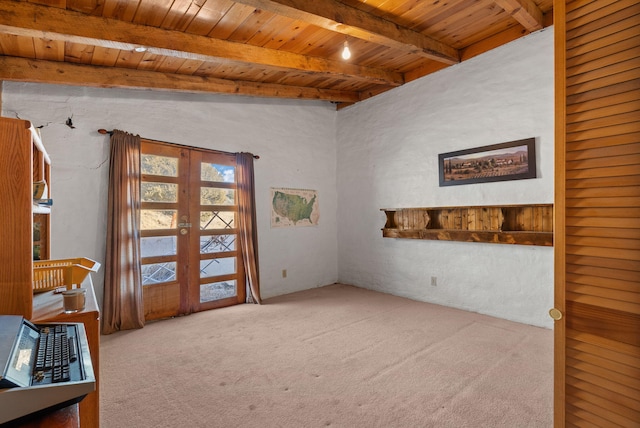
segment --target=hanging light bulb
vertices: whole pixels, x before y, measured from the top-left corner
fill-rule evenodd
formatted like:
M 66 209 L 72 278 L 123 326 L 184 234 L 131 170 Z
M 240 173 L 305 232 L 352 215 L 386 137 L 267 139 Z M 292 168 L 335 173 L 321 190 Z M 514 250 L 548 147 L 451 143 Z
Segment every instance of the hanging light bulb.
M 345 41 L 341 56 L 344 60 L 348 60 L 351 56 L 351 53 L 347 41 Z

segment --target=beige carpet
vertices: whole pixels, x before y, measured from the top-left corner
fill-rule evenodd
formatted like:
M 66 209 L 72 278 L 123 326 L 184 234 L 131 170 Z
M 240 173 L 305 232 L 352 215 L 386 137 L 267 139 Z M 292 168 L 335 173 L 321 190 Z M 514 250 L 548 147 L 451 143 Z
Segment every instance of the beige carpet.
M 265 305 L 241 305 L 148 324 L 145 328 L 101 337 L 101 419 L 103 428 L 174 427 L 500 427 L 552 427 L 553 331 L 339 284 L 268 299 Z

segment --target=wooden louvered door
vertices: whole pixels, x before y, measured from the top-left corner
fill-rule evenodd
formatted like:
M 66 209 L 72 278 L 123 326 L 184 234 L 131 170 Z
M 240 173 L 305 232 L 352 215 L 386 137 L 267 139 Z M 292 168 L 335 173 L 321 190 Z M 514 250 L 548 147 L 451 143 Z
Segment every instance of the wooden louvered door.
M 556 264 L 555 321 L 555 426 L 640 427 L 640 2 L 636 0 L 591 0 L 569 1 L 555 1 L 556 99 Z

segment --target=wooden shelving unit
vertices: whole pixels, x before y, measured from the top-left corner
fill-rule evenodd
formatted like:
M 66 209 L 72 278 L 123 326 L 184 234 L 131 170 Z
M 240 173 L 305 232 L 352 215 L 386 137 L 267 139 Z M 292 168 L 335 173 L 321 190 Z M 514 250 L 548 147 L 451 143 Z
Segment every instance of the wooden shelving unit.
M 529 204 L 522 205 L 471 206 L 414 208 L 390 208 L 380 209 L 386 213 L 386 223 L 382 231 L 385 238 L 398 238 L 510 244 L 548 246 L 553 246 L 553 204 Z
M 0 199 L 4 208 L 0 211 L 0 283 L 0 314 L 21 315 L 30 320 L 32 316 L 32 268 L 34 253 L 34 221 L 38 223 L 39 233 L 38 240 L 35 244 L 39 246 L 40 258 L 49 256 L 50 207 L 35 205 L 33 201 L 33 181 L 50 181 L 50 161 L 37 132 L 28 121 L 8 118 L 0 118 Z

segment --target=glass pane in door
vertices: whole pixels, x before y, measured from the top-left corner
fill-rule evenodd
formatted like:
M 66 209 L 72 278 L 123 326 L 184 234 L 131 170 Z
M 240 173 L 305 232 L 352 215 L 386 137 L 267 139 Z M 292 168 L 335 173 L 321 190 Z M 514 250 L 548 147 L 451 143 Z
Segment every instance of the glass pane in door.
M 223 281 L 211 283 L 201 284 L 200 289 L 200 303 L 210 302 L 227 298 L 234 297 L 237 295 L 236 284 L 236 280 L 226 280 L 228 281 Z
M 205 260 L 200 260 L 200 278 L 206 278 L 216 276 L 228 275 L 236 273 L 236 257 L 226 257 L 222 258 L 218 258 Z

